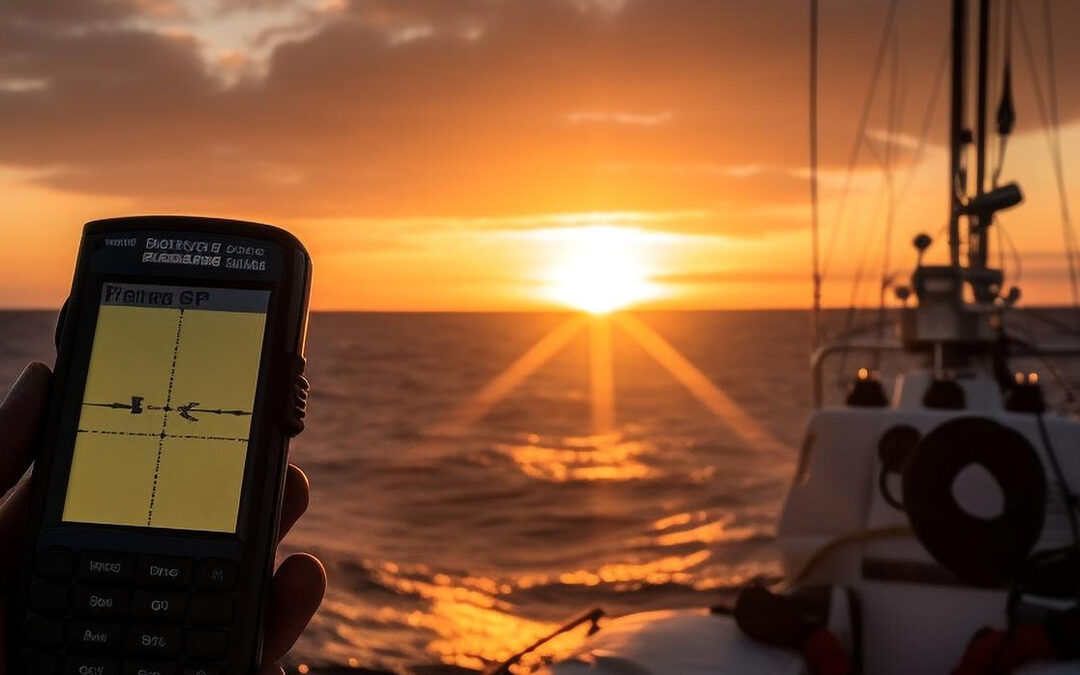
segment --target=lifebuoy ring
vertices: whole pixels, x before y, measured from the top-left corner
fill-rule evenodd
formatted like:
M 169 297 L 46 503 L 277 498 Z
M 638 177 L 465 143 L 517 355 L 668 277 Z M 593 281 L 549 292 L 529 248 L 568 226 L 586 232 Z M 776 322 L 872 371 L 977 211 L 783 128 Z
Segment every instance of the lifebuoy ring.
M 1041 533 L 1045 516 L 1047 494 L 1046 473 L 1039 455 L 1025 437 L 1015 430 L 985 418 L 967 417 L 948 421 L 931 431 L 912 451 L 904 467 L 902 488 L 903 504 L 917 538 L 940 563 L 967 582 L 980 586 L 995 587 L 1008 583 L 1022 567 Z M 971 465 L 979 465 L 989 473 L 1000 489 L 1003 500 L 1001 513 L 987 519 L 968 512 L 957 501 L 954 486 L 959 475 Z

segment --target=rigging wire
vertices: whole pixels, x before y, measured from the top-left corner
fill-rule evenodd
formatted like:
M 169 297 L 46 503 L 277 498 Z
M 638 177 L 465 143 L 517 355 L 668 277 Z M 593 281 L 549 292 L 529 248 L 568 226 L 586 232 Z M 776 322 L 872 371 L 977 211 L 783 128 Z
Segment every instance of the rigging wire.
M 818 29 L 819 15 L 818 0 L 810 0 L 810 25 L 809 46 L 810 54 L 809 77 L 809 138 L 812 262 L 813 301 L 812 330 L 813 342 L 812 347 L 816 350 L 821 344 L 821 306 L 822 280 L 820 260 L 819 210 L 818 187 L 818 55 L 819 51 L 818 38 Z
M 1000 223 L 995 217 L 991 223 L 998 226 L 993 229 L 995 230 L 996 244 L 998 259 L 998 268 L 1001 272 L 1002 276 L 1001 285 L 1003 289 L 1008 276 L 1005 259 L 1005 250 L 1003 242 L 1003 236 L 1000 229 Z
M 1028 32 L 1022 4 L 1015 4 L 1015 15 L 1030 75 L 1035 91 L 1035 96 L 1041 123 L 1045 131 L 1057 183 L 1059 201 L 1062 217 L 1062 226 L 1066 261 L 1069 274 L 1074 309 L 1080 313 L 1080 280 L 1077 269 L 1077 248 L 1068 207 L 1060 149 L 1051 130 L 1052 120 L 1057 119 L 1057 114 L 1047 112 L 1048 104 L 1045 99 L 1032 45 Z M 1053 53 L 1052 45 L 1048 44 L 1047 56 L 1049 61 L 1048 65 L 1053 63 Z M 1056 105 L 1056 85 L 1050 102 Z M 1049 18 L 1049 6 L 1044 4 L 1045 15 Z
M 843 330 L 848 333 L 853 327 L 859 299 L 859 293 L 865 273 L 868 269 L 868 262 L 878 251 L 878 235 L 883 231 L 879 228 L 862 228 L 866 233 L 860 249 L 862 253 L 858 258 L 854 275 L 852 280 L 851 297 L 843 325 Z M 881 181 L 875 194 L 868 222 L 877 222 L 886 203 L 886 197 L 889 187 L 886 178 L 887 172 L 884 155 L 880 154 L 873 144 L 867 144 L 868 152 L 881 169 Z M 859 220 L 859 214 L 857 210 L 853 210 L 851 220 Z
M 888 8 L 884 27 L 879 40 L 878 49 L 872 69 L 870 83 L 861 113 L 853 146 L 850 154 L 836 215 L 826 248 L 822 268 L 822 277 L 826 276 L 842 223 L 851 186 L 853 174 L 858 163 L 863 145 L 879 79 L 884 65 L 889 39 L 895 21 L 899 0 L 891 0 Z
M 853 324 L 858 305 L 859 292 L 867 266 L 867 262 L 872 252 L 876 252 L 878 248 L 878 234 L 883 231 L 878 228 L 867 228 L 868 234 L 863 247 L 864 254 L 860 256 L 853 279 L 848 310 L 845 321 L 845 328 L 850 329 Z M 885 204 L 885 198 L 887 191 L 887 184 L 883 180 L 876 194 L 870 220 L 872 222 L 878 219 Z
M 1053 160 L 1062 216 L 1063 226 L 1067 231 L 1068 242 L 1072 247 L 1072 281 L 1074 285 L 1074 302 L 1078 319 L 1080 319 L 1080 285 L 1078 281 L 1076 267 L 1077 246 L 1075 231 L 1072 224 L 1065 178 L 1061 145 L 1058 95 L 1053 24 L 1049 0 L 1043 0 L 1042 6 L 1045 29 L 1045 49 L 1046 55 L 1049 105 L 1053 143 Z
M 880 184 L 872 209 L 872 222 L 876 222 L 880 216 L 887 190 L 889 195 L 888 218 L 885 235 L 891 244 L 893 226 L 906 194 L 913 184 L 916 170 L 924 156 L 948 64 L 949 42 L 944 38 L 941 52 L 920 128 L 918 140 L 911 163 L 898 190 L 894 162 L 896 136 L 905 98 L 896 94 L 901 88 L 899 83 L 898 36 L 894 13 L 889 11 L 879 48 L 878 57 L 864 103 L 864 110 L 852 155 L 857 164 L 858 151 L 864 147 L 889 179 Z M 882 314 L 884 307 L 891 256 L 890 247 L 878 241 L 878 228 L 867 228 L 868 235 L 863 243 L 854 274 L 847 311 L 843 323 L 845 332 L 850 334 L 856 321 L 862 283 L 868 270 L 868 260 L 880 250 L 882 258 L 881 283 L 879 290 L 879 318 L 869 326 L 877 331 L 880 340 L 885 323 Z M 870 110 L 884 65 L 884 60 L 890 45 L 892 50 L 891 82 L 885 152 L 880 154 L 875 146 L 867 141 L 866 129 L 869 123 Z M 847 193 L 845 189 L 837 214 L 837 220 L 830 234 L 825 264 L 827 269 L 839 233 L 847 223 L 858 219 L 845 211 Z M 848 184 L 855 164 L 849 164 L 847 178 Z
M 1050 327 L 1054 328 L 1064 334 L 1080 340 L 1080 332 L 1076 328 L 1061 320 L 1047 314 L 1038 309 L 1026 305 L 1023 311 L 1024 316 L 1028 316 L 1037 320 Z
M 999 215 L 995 215 L 995 220 L 999 235 L 1008 245 L 1012 254 L 1015 271 L 1013 282 L 1014 285 L 1019 284 L 1022 279 L 1022 258 L 1019 249 L 1011 235 L 1005 226 Z
M 1064 395 L 1066 407 L 1075 415 L 1079 412 L 1076 408 L 1077 397 L 1076 392 L 1063 371 L 1050 357 L 1033 349 L 1032 345 L 1034 334 L 1028 325 L 1012 325 L 1007 336 L 1010 341 L 1028 348 L 1033 353 L 1021 355 L 1026 358 L 1036 358 L 1050 374 Z M 1076 336 L 1072 326 L 1065 325 L 1051 317 L 1045 317 L 1045 323 L 1061 330 L 1066 334 Z M 1022 310 L 1022 315 L 1040 320 L 1044 320 L 1043 316 L 1035 309 L 1029 307 Z M 1020 337 L 1015 336 L 1013 332 L 1020 332 Z
M 879 342 L 884 338 L 887 290 L 890 284 L 889 271 L 891 264 L 892 241 L 896 214 L 896 195 L 893 162 L 900 129 L 902 125 L 903 97 L 900 87 L 900 64 L 899 51 L 900 37 L 899 30 L 894 23 L 892 38 L 889 92 L 888 98 L 885 165 L 885 178 L 887 189 L 886 213 L 879 292 L 879 304 L 877 318 L 878 325 L 877 338 Z M 880 368 L 881 356 L 880 349 L 875 355 L 875 365 Z
M 903 203 L 905 197 L 914 180 L 916 170 L 919 165 L 927 143 L 937 105 L 948 64 L 948 58 L 950 53 L 947 39 L 943 46 L 942 52 L 931 89 L 931 93 L 922 122 L 918 143 L 912 162 L 908 170 L 904 181 L 898 193 L 898 202 Z
M 990 10 L 991 15 L 988 24 L 989 33 L 988 38 L 987 93 L 999 91 L 999 70 L 998 66 L 1001 60 L 999 39 L 1002 3 L 991 3 Z M 996 145 L 987 143 L 987 167 L 996 167 Z
M 1004 25 L 1001 49 L 1002 74 L 1000 84 L 1001 97 L 997 113 L 997 129 L 998 143 L 996 148 L 991 176 L 991 188 L 998 187 L 1003 170 L 1009 137 L 1015 124 L 1015 112 L 1012 105 L 1012 20 L 1014 0 L 1009 0 L 999 5 L 999 13 L 1004 16 L 998 19 Z M 996 67 L 993 72 L 997 73 Z
M 1048 430 L 1044 419 L 1044 415 L 1040 412 L 1035 415 L 1039 432 L 1045 451 L 1046 455 L 1050 462 L 1054 478 L 1064 503 L 1065 512 L 1073 543 L 1073 547 L 1080 548 L 1080 525 L 1076 511 L 1077 499 L 1066 478 L 1056 451 L 1051 442 Z
M 863 253 L 858 260 L 852 281 L 848 306 L 845 314 L 843 334 L 851 335 L 854 331 L 854 326 L 857 318 L 860 297 L 859 292 L 862 286 L 863 277 L 868 267 L 868 262 L 872 256 L 877 251 L 879 235 L 884 231 L 880 228 L 865 228 L 867 233 L 862 248 Z M 886 185 L 883 179 L 875 195 L 871 214 L 870 223 L 878 220 L 885 202 Z M 847 364 L 848 353 L 845 351 L 841 353 L 838 372 L 842 387 Z M 876 324 L 872 327 L 878 329 Z

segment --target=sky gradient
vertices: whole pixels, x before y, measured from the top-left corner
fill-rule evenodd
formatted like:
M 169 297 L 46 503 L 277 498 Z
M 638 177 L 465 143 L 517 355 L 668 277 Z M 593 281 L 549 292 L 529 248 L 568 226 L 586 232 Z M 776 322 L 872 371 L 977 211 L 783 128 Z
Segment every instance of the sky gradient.
M 647 274 L 653 289 L 648 305 L 676 308 L 806 307 L 810 303 L 807 162 L 807 4 L 792 0 L 62 0 L 9 0 L 0 11 L 0 307 L 56 307 L 67 292 L 80 224 L 94 218 L 141 213 L 180 213 L 260 220 L 289 228 L 308 244 L 316 262 L 315 309 L 500 310 L 551 307 L 551 276 L 566 259 L 605 255 L 607 232 Z M 902 1 L 842 220 L 837 206 L 888 4 L 883 0 L 822 0 L 821 112 L 823 231 L 828 277 L 825 304 L 875 303 L 882 267 L 902 280 L 915 260 L 908 242 L 917 231 L 938 235 L 945 221 L 945 77 L 941 83 L 927 141 L 920 152 L 919 137 L 947 38 L 947 2 Z M 1059 205 L 1036 94 L 1020 37 L 1014 37 L 1014 83 L 1020 122 L 1006 155 L 1003 178 L 1020 180 L 1029 200 L 1001 218 L 1022 259 L 1024 298 L 1032 304 L 1061 304 L 1069 301 Z M 1080 62 L 1080 3 L 1051 0 L 1065 169 L 1071 201 L 1080 200 L 1080 92 L 1067 64 Z M 1043 2 L 1019 0 L 1043 91 L 1047 85 Z M 891 166 L 896 224 L 887 263 L 885 253 L 885 165 Z M 852 280 L 865 256 L 863 285 L 852 295 Z M 1010 281 L 1020 272 L 1010 251 L 1006 261 Z

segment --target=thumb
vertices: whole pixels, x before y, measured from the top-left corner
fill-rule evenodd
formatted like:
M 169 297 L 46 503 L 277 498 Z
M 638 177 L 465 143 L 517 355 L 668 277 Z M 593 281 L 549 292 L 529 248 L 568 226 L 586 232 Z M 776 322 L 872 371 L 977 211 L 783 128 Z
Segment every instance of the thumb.
M 0 597 L 0 675 L 5 675 L 7 672 L 6 664 L 7 658 L 6 659 L 7 653 L 4 642 L 5 642 L 7 631 L 7 627 L 5 622 L 4 605 L 3 597 Z

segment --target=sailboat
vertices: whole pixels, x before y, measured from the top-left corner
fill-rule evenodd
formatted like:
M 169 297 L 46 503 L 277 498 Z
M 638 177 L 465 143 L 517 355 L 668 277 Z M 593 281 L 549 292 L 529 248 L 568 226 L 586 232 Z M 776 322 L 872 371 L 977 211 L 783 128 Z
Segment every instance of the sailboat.
M 567 657 L 541 667 L 543 675 L 595 675 L 796 674 L 810 672 L 800 651 L 754 632 L 782 631 L 790 606 L 812 615 L 841 644 L 854 672 L 881 675 L 951 672 L 983 628 L 1012 629 L 1076 607 L 1080 582 L 1080 549 L 1075 496 L 1080 490 L 1080 420 L 1048 409 L 1046 382 L 1034 373 L 1014 373 L 1014 364 L 1020 356 L 1047 359 L 1080 356 L 1080 344 L 1035 344 L 1014 337 L 1009 328 L 1020 290 L 1003 288 L 1003 271 L 990 265 L 989 248 L 995 214 L 1022 202 L 1020 186 L 987 181 L 987 48 L 991 1 L 980 0 L 975 131 L 966 128 L 968 0 L 952 0 L 948 263 L 924 264 L 923 254 L 934 242 L 924 234 L 914 240 L 918 261 L 909 285 L 895 289 L 900 302 L 895 337 L 862 342 L 849 338 L 820 346 L 811 358 L 815 406 L 807 426 L 798 466 L 779 519 L 777 538 L 785 578 L 782 587 L 745 591 L 736 606 L 635 613 L 610 619 L 593 610 L 560 629 L 556 635 L 587 624 L 590 635 Z M 825 362 L 838 355 L 861 354 L 877 360 L 887 351 L 903 354 L 916 364 L 898 376 L 890 393 L 872 367 L 861 368 L 841 404 L 824 404 Z M 1024 664 L 1016 673 L 1080 673 L 1080 661 Z M 1012 102 L 1007 88 L 998 112 L 998 134 L 1011 131 Z M 543 641 L 488 671 L 504 674 Z M 969 181 L 966 157 L 975 151 L 975 181 Z

